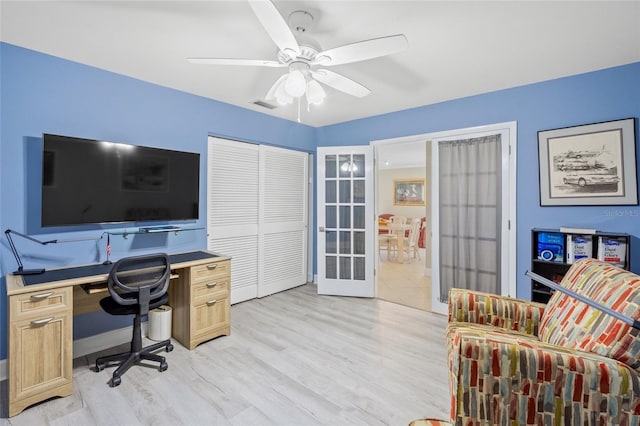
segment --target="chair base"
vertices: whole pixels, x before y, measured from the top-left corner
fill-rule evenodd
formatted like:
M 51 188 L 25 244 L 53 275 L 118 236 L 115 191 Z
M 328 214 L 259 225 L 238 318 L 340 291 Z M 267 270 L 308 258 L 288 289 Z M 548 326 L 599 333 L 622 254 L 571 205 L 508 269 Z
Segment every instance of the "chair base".
M 167 370 L 168 366 L 164 356 L 158 355 L 152 352 L 164 347 L 166 352 L 173 351 L 173 346 L 170 340 L 165 340 L 146 347 L 138 351 L 130 351 L 102 357 L 96 359 L 96 372 L 102 371 L 108 363 L 116 362 L 120 364 L 113 374 L 110 384 L 111 388 L 117 386 L 121 383 L 121 376 L 132 366 L 138 364 L 144 360 L 154 361 L 159 363 L 159 372 Z

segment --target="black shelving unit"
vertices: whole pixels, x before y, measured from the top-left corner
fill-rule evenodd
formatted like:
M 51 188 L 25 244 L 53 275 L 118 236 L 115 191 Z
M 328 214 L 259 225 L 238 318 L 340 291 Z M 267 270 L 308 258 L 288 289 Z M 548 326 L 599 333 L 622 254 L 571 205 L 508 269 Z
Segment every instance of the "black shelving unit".
M 591 252 L 586 256 L 611 262 L 629 271 L 630 265 L 630 234 L 599 232 L 591 234 L 568 232 L 563 232 L 558 229 L 545 229 L 533 228 L 531 238 L 531 271 L 546 278 L 559 283 L 573 263 L 572 259 L 567 254 L 570 241 L 583 236 L 591 237 Z M 609 258 L 605 258 L 603 250 L 603 243 L 605 241 L 616 241 L 625 244 L 623 261 L 617 262 Z M 532 280 L 531 287 L 531 300 L 535 302 L 547 303 L 553 292 L 550 288 Z

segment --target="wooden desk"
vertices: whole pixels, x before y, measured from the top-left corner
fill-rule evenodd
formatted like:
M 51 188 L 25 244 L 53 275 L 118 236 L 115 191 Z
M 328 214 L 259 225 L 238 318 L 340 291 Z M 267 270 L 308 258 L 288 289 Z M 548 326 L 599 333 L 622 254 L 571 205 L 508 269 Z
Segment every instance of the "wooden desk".
M 105 286 L 112 265 L 97 264 L 73 268 L 64 268 L 48 271 L 38 275 L 21 276 L 10 274 L 6 276 L 8 303 L 8 359 L 9 417 L 14 416 L 29 406 L 55 396 L 69 396 L 72 392 L 73 335 L 73 316 L 101 309 L 97 302 L 105 296 L 105 292 L 95 291 L 87 292 L 85 287 L 90 284 L 92 288 Z M 172 337 L 186 347 L 190 349 L 207 340 L 230 333 L 230 258 L 207 251 L 195 251 L 169 255 L 174 277 L 169 288 L 169 304 L 172 308 Z

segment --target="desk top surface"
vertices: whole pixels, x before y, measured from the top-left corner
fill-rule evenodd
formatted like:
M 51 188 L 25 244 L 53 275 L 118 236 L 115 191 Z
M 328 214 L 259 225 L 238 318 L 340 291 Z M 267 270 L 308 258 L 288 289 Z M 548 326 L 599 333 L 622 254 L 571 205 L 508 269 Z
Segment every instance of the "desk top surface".
M 18 276 L 11 274 L 7 274 L 7 295 L 20 293 L 33 290 L 35 285 L 38 288 L 48 285 L 60 284 L 61 285 L 72 285 L 94 281 L 100 281 L 106 278 L 114 264 L 92 264 L 81 266 L 48 270 L 40 274 Z M 192 251 L 188 252 L 175 254 L 170 254 L 169 257 L 172 268 L 182 268 L 212 261 L 217 261 L 228 260 L 229 257 L 207 251 Z

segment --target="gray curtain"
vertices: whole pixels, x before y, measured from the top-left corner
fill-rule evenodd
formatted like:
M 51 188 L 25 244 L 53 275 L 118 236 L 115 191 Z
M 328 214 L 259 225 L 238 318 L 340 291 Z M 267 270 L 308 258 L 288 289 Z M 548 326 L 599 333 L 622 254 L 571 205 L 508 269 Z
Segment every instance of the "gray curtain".
M 439 142 L 439 209 L 440 301 L 444 303 L 448 302 L 448 293 L 450 288 L 462 288 L 500 294 L 501 208 L 502 191 L 501 184 L 501 138 L 499 134 L 490 136 L 463 140 Z

